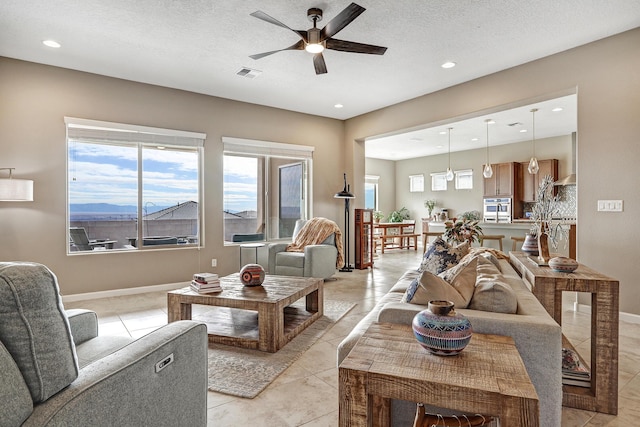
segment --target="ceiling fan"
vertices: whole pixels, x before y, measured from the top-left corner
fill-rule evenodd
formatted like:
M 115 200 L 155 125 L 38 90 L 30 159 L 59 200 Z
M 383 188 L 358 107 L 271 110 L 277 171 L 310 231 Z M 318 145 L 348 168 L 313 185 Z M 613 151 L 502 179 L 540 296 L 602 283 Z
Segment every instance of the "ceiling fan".
M 261 11 L 257 11 L 249 15 L 270 23 L 291 30 L 302 39 L 293 45 L 286 48 L 252 55 L 250 57 L 256 60 L 281 51 L 290 50 L 305 50 L 314 54 L 313 61 L 316 74 L 327 74 L 326 64 L 322 52 L 325 48 L 333 50 L 356 53 L 383 55 L 388 48 L 378 46 L 335 39 L 333 37 L 367 9 L 352 2 L 322 29 L 316 27 L 317 22 L 322 21 L 323 11 L 318 8 L 308 9 L 307 14 L 308 19 L 313 22 L 313 27 L 308 30 L 294 30 L 281 22 Z

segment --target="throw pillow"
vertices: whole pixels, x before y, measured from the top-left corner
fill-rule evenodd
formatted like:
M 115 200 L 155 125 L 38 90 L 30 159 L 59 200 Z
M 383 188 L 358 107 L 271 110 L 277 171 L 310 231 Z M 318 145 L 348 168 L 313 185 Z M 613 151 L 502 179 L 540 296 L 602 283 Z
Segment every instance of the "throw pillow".
M 33 263 L 8 263 L 0 263 L 0 339 L 19 368 L 29 390 L 33 402 L 42 402 L 73 382 L 78 376 L 78 363 L 68 321 L 63 308 L 56 277 L 46 266 Z
M 476 256 L 467 260 L 437 275 L 442 278 L 452 286 L 463 298 L 465 302 L 465 306 L 467 306 L 472 298 L 474 293 L 476 283 L 478 260 Z M 456 306 L 459 308 L 465 308 L 461 306 Z
M 438 274 L 458 264 L 461 258 L 469 252 L 469 244 L 466 242 L 455 247 L 450 245 L 439 236 L 435 241 L 430 244 L 425 252 L 424 257 L 418 270 L 419 272 L 428 271 L 434 274 Z
M 513 314 L 517 312 L 517 299 L 516 294 L 511 287 L 504 279 L 499 270 L 488 260 L 483 257 L 478 258 L 477 276 L 475 290 L 472 298 L 468 306 L 468 308 L 477 310 Z
M 445 300 L 453 302 L 455 307 L 460 308 L 465 308 L 468 303 L 457 290 L 442 278 L 425 270 L 420 277 L 413 280 L 402 299 L 403 302 L 407 302 L 412 304 L 427 305 L 430 300 Z

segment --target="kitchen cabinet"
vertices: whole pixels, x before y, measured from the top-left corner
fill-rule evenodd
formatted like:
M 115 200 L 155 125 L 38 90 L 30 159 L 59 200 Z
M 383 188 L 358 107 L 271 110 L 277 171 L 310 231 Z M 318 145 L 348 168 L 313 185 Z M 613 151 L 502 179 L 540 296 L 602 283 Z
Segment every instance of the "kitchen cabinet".
M 506 163 L 492 164 L 493 174 L 491 178 L 484 178 L 484 197 L 508 197 L 515 198 L 519 195 L 518 186 L 516 186 L 516 180 L 520 167 L 521 167 L 519 163 L 510 162 Z
M 545 160 L 539 160 L 539 169 L 538 173 L 533 175 L 528 173 L 528 162 L 524 162 L 520 164 L 521 176 L 521 201 L 526 202 L 533 202 L 537 200 L 537 192 L 540 184 L 546 175 L 551 175 L 555 182 L 558 178 L 558 159 L 547 159 Z M 554 187 L 553 194 L 557 195 L 557 187 Z

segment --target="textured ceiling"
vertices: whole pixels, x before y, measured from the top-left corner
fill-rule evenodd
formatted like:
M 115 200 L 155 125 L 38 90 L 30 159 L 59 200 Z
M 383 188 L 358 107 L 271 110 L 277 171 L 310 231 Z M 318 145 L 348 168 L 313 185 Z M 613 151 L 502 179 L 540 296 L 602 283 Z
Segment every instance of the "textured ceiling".
M 0 5 L 0 55 L 20 59 L 328 117 L 345 119 L 482 76 L 640 26 L 640 1 L 636 0 L 519 0 L 452 1 L 448 0 L 356 0 L 367 10 L 335 37 L 342 39 L 389 47 L 384 56 L 325 51 L 328 75 L 314 74 L 311 55 L 303 51 L 285 51 L 256 61 L 248 57 L 252 54 L 286 47 L 298 41 L 295 33 L 249 16 L 255 10 L 261 10 L 294 29 L 308 29 L 311 25 L 306 16 L 307 8 L 318 7 L 324 10 L 323 26 L 348 5 L 349 1 L 225 0 L 1 0 Z M 258 69 L 263 74 L 252 79 L 235 75 L 243 67 Z M 60 49 L 47 48 L 40 43 L 46 39 L 53 39 L 63 44 Z M 447 70 L 439 66 L 446 61 L 456 61 L 457 67 Z M 333 107 L 337 102 L 345 105 L 341 110 Z

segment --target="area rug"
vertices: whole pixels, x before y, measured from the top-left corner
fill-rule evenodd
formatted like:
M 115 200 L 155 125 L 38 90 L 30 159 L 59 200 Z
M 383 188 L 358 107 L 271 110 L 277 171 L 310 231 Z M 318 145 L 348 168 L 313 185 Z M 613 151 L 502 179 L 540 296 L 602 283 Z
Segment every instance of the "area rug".
M 244 349 L 218 344 L 209 344 L 208 369 L 208 380 L 209 390 L 245 398 L 254 398 L 295 361 L 320 338 L 324 335 L 327 330 L 353 308 L 356 304 L 342 301 L 324 300 L 324 315 L 310 325 L 296 337 L 276 353 L 269 353 L 256 350 Z

